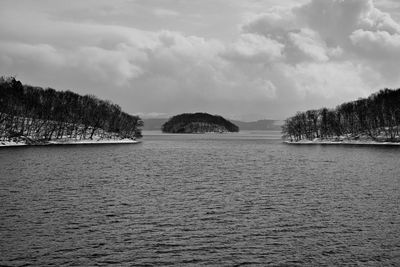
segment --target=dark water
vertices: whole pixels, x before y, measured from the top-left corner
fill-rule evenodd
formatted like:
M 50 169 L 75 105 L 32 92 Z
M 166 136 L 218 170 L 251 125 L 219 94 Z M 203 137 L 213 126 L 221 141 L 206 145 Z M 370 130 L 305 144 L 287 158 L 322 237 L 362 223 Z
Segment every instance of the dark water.
M 237 266 L 241 265 L 304 266 L 400 266 L 400 148 L 343 146 L 292 146 L 281 144 L 275 133 L 261 133 L 222 135 L 148 135 L 140 145 L 71 146 L 16 148 L 0 148 L 0 265 L 13 266 L 163 266 L 167 265 L 188 266 Z

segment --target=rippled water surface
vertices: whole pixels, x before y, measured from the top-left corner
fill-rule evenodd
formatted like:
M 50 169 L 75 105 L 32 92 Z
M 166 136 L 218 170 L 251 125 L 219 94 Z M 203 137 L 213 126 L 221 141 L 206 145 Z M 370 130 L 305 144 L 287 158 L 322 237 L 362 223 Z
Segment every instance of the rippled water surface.
M 215 135 L 165 135 L 149 133 L 139 145 L 101 145 L 0 148 L 0 265 L 13 266 L 138 266 L 171 265 L 198 266 L 273 265 L 324 266 L 328 265 L 381 266 L 400 266 L 400 149 L 387 147 L 333 146 L 293 146 L 281 144 L 276 132 L 255 132 L 250 133 Z

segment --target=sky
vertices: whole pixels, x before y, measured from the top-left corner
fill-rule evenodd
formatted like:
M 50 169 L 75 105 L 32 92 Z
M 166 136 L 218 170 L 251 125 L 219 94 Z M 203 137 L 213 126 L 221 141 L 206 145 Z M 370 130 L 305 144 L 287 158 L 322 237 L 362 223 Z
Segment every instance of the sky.
M 146 118 L 155 117 L 168 117 L 185 112 L 206 112 L 240 120 L 275 119 L 284 119 L 298 111 L 327 107 L 332 108 L 344 102 L 364 97 L 383 88 L 400 88 L 400 0 L 176 0 L 79 0 L 74 1 L 54 0 L 1 0 L 0 19 L 0 75 L 13 76 L 27 84 L 95 95 L 102 99 L 107 99 L 121 106 L 124 111 Z

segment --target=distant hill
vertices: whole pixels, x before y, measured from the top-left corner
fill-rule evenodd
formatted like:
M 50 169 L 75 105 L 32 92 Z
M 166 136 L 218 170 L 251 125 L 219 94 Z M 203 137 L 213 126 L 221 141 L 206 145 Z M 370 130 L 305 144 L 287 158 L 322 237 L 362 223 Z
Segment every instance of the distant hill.
M 229 120 L 233 123 L 238 126 L 240 130 L 281 130 L 281 126 L 282 122 L 277 120 L 261 120 L 250 122 L 246 122 L 235 120 Z M 161 130 L 162 125 L 169 120 L 166 118 L 152 118 L 150 119 L 144 119 L 143 121 L 144 123 L 143 130 L 147 131 L 152 130 Z
M 235 125 L 229 121 L 220 116 L 216 115 L 212 115 L 205 113 L 185 113 L 183 114 L 177 115 L 171 118 L 166 122 L 162 126 L 162 131 L 168 133 L 198 133 L 215 132 L 219 133 L 228 132 L 238 132 L 239 128 Z
M 244 122 L 240 121 L 232 120 L 233 123 L 237 125 L 240 129 L 241 130 L 281 130 L 281 128 L 280 121 L 274 120 L 261 120 L 250 122 Z
M 163 124 L 169 120 L 166 118 L 151 118 L 149 119 L 143 119 L 144 125 L 142 129 L 146 131 L 151 131 L 156 130 L 160 131 Z

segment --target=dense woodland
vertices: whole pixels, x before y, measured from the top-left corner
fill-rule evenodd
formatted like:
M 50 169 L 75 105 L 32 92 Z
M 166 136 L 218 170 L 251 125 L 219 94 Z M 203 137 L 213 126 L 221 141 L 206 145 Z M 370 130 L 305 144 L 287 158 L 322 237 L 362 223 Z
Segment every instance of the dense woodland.
M 261 130 L 265 131 L 270 130 L 281 130 L 281 122 L 277 120 L 265 119 L 264 120 L 260 120 L 248 122 L 233 120 L 231 120 L 231 122 L 238 126 L 241 130 Z
M 366 98 L 342 104 L 334 109 L 323 108 L 318 110 L 309 110 L 305 112 L 299 112 L 294 116 L 287 119 L 283 125 L 282 132 L 285 138 L 291 141 L 297 141 L 305 139 L 312 140 L 316 138 L 325 139 L 330 139 L 334 138 L 338 139 L 343 138 L 358 139 L 362 137 L 366 137 L 378 141 L 385 141 L 400 142 L 399 132 L 400 122 L 400 89 L 394 90 L 384 89 Z
M 162 129 L 163 132 L 174 133 L 194 133 L 217 132 L 238 132 L 239 128 L 235 125 L 229 121 L 220 116 L 216 115 L 212 115 L 205 113 L 186 113 L 184 114 L 176 115 L 163 124 Z
M 7 140 L 14 138 L 23 137 L 32 140 L 55 140 L 64 138 L 83 139 L 91 139 L 95 136 L 102 138 L 112 139 L 123 138 L 137 138 L 142 136 L 140 127 L 144 124 L 139 117 L 130 115 L 122 111 L 119 106 L 108 101 L 101 100 L 91 95 L 82 96 L 70 91 L 57 91 L 51 88 L 45 89 L 22 84 L 21 82 L 12 77 L 0 77 L 0 140 Z

